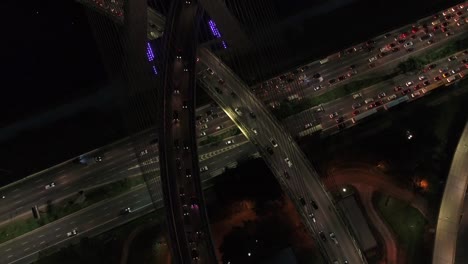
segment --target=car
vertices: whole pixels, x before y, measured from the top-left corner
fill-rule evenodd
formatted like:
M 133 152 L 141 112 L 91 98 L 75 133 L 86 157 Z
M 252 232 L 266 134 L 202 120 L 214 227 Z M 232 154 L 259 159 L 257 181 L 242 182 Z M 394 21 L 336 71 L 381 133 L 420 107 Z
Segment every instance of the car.
M 290 162 L 289 158 L 285 158 L 284 160 L 290 168 L 291 167 L 293 166 L 293 165 L 291 161 Z
M 336 79 L 330 79 L 329 82 L 329 84 L 332 84 L 336 82 Z
M 214 71 L 210 68 L 207 68 L 206 70 L 210 75 L 214 75 Z
M 427 78 L 423 75 L 422 75 L 417 78 L 421 81 L 426 79 Z
M 227 140 L 225 144 L 227 145 L 231 145 L 235 143 L 235 141 L 233 140 L 228 140 L 228 142 Z
M 124 215 L 131 213 L 132 211 L 130 207 L 126 207 L 128 208 L 125 208 L 121 210 L 121 214 Z
M 306 206 L 306 203 L 304 198 L 302 197 L 300 197 L 299 200 L 302 206 Z
M 308 215 L 312 220 L 315 224 L 316 223 L 316 219 L 315 218 L 314 213 L 310 212 Z
M 336 123 L 342 123 L 344 121 L 344 117 L 342 116 L 336 119 L 335 120 Z
M 343 75 L 341 76 L 339 76 L 338 79 L 340 81 L 342 81 L 346 79 L 347 78 Z
M 446 72 L 441 75 L 445 78 L 446 78 L 450 76 L 450 73 L 448 72 Z
M 304 129 L 307 129 L 312 127 L 314 125 L 312 123 L 308 123 L 304 125 Z
M 427 86 L 431 83 L 427 80 L 423 82 L 424 87 L 425 86 Z
M 393 100 L 397 98 L 397 95 L 395 94 L 393 94 L 387 97 L 387 101 L 389 101 Z
M 337 126 L 339 130 L 342 130 L 346 128 L 346 125 L 343 121 L 342 123 L 338 123 Z
M 235 108 L 234 111 L 240 116 L 244 115 L 243 114 L 241 110 L 239 109 L 241 108 Z
M 430 45 L 434 43 L 436 41 L 432 40 L 430 40 L 426 42 L 428 43 L 426 44 Z
M 378 94 L 378 97 L 379 99 L 385 97 L 386 95 L 386 93 L 384 92 L 382 92 Z
M 173 113 L 173 122 L 179 122 L 179 115 L 178 111 L 174 110 Z
M 194 260 L 198 260 L 199 258 L 199 254 L 196 248 L 193 248 L 191 252 L 192 259 Z
M 446 33 L 447 38 L 448 37 L 454 34 L 454 33 L 450 31 Z
M 224 128 L 224 126 L 222 125 L 220 125 L 216 127 L 216 130 L 220 130 Z
M 411 94 L 412 99 L 413 98 L 420 96 L 422 94 L 418 91 L 417 91 Z
M 180 94 L 180 90 L 176 88 L 173 90 L 174 95 L 175 94 Z
M 404 44 L 404 48 L 408 48 L 412 46 L 413 46 L 413 42 L 410 41 Z
M 67 232 L 67 236 L 70 237 L 77 235 L 78 231 L 77 233 L 77 229 L 76 229 L 71 230 L 73 231 Z
M 180 146 L 179 139 L 174 139 L 173 143 L 174 147 L 176 150 L 180 149 Z
M 183 101 L 182 105 L 182 109 L 187 109 L 188 107 L 187 101 Z
M 191 178 L 192 177 L 191 170 L 192 169 L 186 169 L 186 173 L 185 174 L 186 178 Z
M 46 191 L 47 189 L 51 189 L 51 188 L 55 187 L 55 183 L 53 182 L 45 186 Z
M 406 81 L 406 86 L 408 87 L 414 84 L 412 81 L 408 81 L 407 83 Z
M 414 51 L 414 48 L 412 47 L 406 49 L 407 52 L 411 52 Z
M 266 149 L 269 154 L 272 155 L 274 154 L 274 152 L 272 148 L 271 147 L 267 147 Z
M 402 90 L 403 88 L 403 87 L 399 85 L 399 86 L 394 87 L 394 91 L 397 92 Z
M 319 236 L 323 242 L 324 242 L 328 241 L 326 240 L 326 236 L 325 236 L 323 231 L 320 231 L 319 234 Z
M 445 72 L 449 70 L 448 67 L 443 67 L 445 68 L 441 68 L 439 69 L 439 73 L 441 73 Z
M 406 89 L 402 91 L 402 94 L 405 95 L 411 92 L 411 89 Z
M 322 87 L 320 85 L 315 87 L 314 86 L 313 90 L 316 91 L 320 90 Z
M 183 149 L 185 150 L 189 150 L 189 144 L 187 140 L 184 140 L 183 143 Z
M 208 166 L 204 166 L 200 168 L 200 172 L 204 172 L 208 171 Z
M 201 129 L 208 129 L 208 125 L 206 124 L 205 124 L 201 126 Z
M 249 116 L 253 119 L 257 118 L 256 117 L 255 113 L 253 112 L 249 112 Z
M 354 117 L 355 116 L 359 114 L 360 114 L 360 110 L 356 110 L 354 111 L 353 112 Z
M 362 105 L 362 103 L 358 103 L 360 102 L 356 103 L 353 103 L 352 108 L 353 109 L 357 109 L 361 107 Z
M 329 235 L 333 242 L 337 245 L 338 245 L 338 239 L 337 241 L 336 236 L 334 232 L 330 232 Z
M 102 161 L 102 157 L 100 156 L 95 156 L 94 159 L 96 162 L 101 162 Z
M 362 94 L 360 93 L 355 93 L 357 94 L 353 94 L 353 99 L 357 99 L 362 98 Z
M 329 117 L 331 119 L 332 119 L 338 116 L 339 115 L 338 112 L 334 112 L 330 114 Z
M 370 58 L 367 60 L 371 63 L 377 60 L 378 58 L 379 57 L 375 56 Z
M 422 86 L 421 84 L 418 84 L 414 86 L 414 89 L 415 91 L 423 87 Z
M 284 171 L 284 176 L 286 179 L 290 179 L 290 176 L 288 172 L 286 171 Z
M 219 79 L 218 82 L 220 85 L 224 85 L 225 81 L 223 79 Z
M 318 210 L 318 206 L 314 200 L 310 200 L 310 202 L 312 206 L 315 210 Z
M 397 47 L 394 47 L 394 49 L 393 47 L 391 51 L 393 52 L 397 52 L 401 49 Z
M 434 76 L 434 81 L 440 81 L 442 78 L 440 76 L 436 76 L 435 78 Z
M 252 133 L 253 131 L 256 136 L 258 133 L 256 129 L 257 128 L 252 128 L 251 131 L 252 129 Z
M 270 138 L 270 142 L 272 145 L 272 146 L 276 148 L 277 146 L 278 148 L 278 145 L 275 139 L 274 138 Z
M 447 59 L 449 62 L 452 61 L 457 60 L 457 57 L 456 56 L 452 56 Z

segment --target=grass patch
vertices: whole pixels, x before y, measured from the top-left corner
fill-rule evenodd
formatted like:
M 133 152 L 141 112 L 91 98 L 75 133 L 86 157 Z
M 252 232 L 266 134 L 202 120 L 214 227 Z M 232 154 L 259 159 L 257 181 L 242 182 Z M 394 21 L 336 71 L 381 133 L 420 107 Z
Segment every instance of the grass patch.
M 341 86 L 334 89 L 319 96 L 311 98 L 305 98 L 299 101 L 293 101 L 291 102 L 286 100 L 282 102 L 280 106 L 272 110 L 273 114 L 279 119 L 281 120 L 290 116 L 306 110 L 317 105 L 335 100 L 362 90 L 362 89 L 393 78 L 399 74 L 396 72 L 389 74 L 375 77 L 353 81 Z
M 114 197 L 128 191 L 133 187 L 143 183 L 144 182 L 142 177 L 136 177 L 134 178 L 126 178 L 122 180 L 101 186 L 91 190 L 89 192 L 79 193 L 72 197 L 67 199 L 59 204 L 53 204 L 52 201 L 48 201 L 45 211 L 41 210 L 41 218 L 38 220 L 31 218 L 16 221 L 0 228 L 0 243 L 7 241 L 22 235 L 42 226 L 50 223 L 87 207 L 103 200 Z M 82 202 L 78 202 L 81 198 Z
M 207 138 L 199 143 L 200 147 L 201 145 L 212 144 L 216 144 L 223 140 L 223 139 L 237 135 L 238 135 L 242 132 L 237 128 L 233 128 L 233 129 L 215 136 L 207 136 Z
M 91 238 L 82 238 L 78 244 L 68 246 L 64 248 L 52 247 L 39 253 L 39 260 L 33 263 L 40 264 L 59 264 L 66 263 L 71 264 L 86 263 L 90 264 L 99 263 L 118 263 L 120 260 L 120 255 L 122 244 L 131 232 L 137 227 L 149 224 L 160 225 L 164 218 L 164 212 L 162 208 L 158 210 L 136 219 L 123 225 Z M 155 236 L 159 236 L 157 233 Z
M 468 38 L 461 39 L 452 41 L 440 48 L 427 52 L 423 55 L 416 57 L 412 57 L 405 61 L 401 63 L 397 66 L 401 73 L 406 73 L 411 72 L 418 71 L 422 70 L 424 66 L 433 62 L 439 60 L 457 52 L 464 50 L 468 47 Z
M 379 194 L 375 197 L 374 201 L 385 220 L 394 232 L 400 245 L 405 249 L 408 259 L 408 263 L 428 263 L 429 259 L 420 256 L 423 251 L 423 235 L 426 222 L 423 216 L 414 208 L 407 203 L 397 199 L 391 198 L 391 197 Z

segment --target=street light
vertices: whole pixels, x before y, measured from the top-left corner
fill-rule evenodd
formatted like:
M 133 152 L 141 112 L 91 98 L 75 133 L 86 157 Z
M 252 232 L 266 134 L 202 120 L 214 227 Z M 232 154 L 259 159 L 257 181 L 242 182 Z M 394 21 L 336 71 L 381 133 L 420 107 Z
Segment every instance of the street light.
M 346 188 L 342 188 L 342 191 L 345 192 L 348 190 Z

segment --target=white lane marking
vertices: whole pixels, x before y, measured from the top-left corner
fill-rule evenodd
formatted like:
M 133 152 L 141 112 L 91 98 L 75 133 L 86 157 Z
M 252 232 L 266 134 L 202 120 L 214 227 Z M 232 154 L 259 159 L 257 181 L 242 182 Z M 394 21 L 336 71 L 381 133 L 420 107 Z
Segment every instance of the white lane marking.
M 15 192 L 20 190 L 18 187 L 17 189 L 15 189 L 11 192 Z
M 105 216 L 109 216 L 110 214 L 111 213 L 106 213 Z
M 28 241 L 24 242 L 20 244 L 24 245 L 28 243 Z
M 56 234 L 56 238 L 60 237 L 61 235 L 62 234 L 58 234 L 57 236 Z
M 14 257 L 13 256 L 13 255 L 9 255 L 8 258 Z
M 45 242 L 46 241 L 42 241 L 41 243 L 40 241 L 40 245 L 44 244 Z
M 40 235 L 39 238 L 41 238 L 45 236 L 46 235 Z
M 140 203 L 141 201 L 142 200 L 137 200 L 136 203 Z
M 11 248 L 9 248 L 4 251 L 6 252 L 11 251 Z
M 42 181 L 42 178 L 38 178 L 38 179 L 34 181 L 34 183 L 38 183 Z
M 24 200 L 17 200 L 19 201 L 15 201 L 14 204 L 20 203 Z
M 76 221 L 72 221 L 71 223 L 70 221 L 70 224 L 74 224 L 75 222 Z
M 30 249 L 29 247 L 27 248 L 25 248 L 24 251 L 26 251 Z
M 60 227 L 58 228 L 54 229 L 57 231 L 61 229 Z

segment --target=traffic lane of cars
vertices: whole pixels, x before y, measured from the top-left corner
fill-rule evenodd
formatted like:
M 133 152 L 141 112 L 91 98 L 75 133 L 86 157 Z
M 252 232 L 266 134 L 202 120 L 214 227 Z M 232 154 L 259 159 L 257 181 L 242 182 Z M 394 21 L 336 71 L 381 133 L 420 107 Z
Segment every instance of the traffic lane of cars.
M 348 61 L 345 59 L 351 57 L 347 56 L 340 60 L 340 63 L 325 64 L 321 66 L 325 69 L 320 73 L 325 80 L 321 83 L 314 83 L 305 87 L 301 93 L 298 89 L 289 89 L 289 94 L 295 90 L 299 93 L 306 97 L 314 94 L 319 95 L 325 92 L 334 86 L 346 82 L 349 78 L 344 79 L 340 82 L 338 77 L 342 76 L 347 77 L 346 73 L 350 73 L 354 70 L 347 68 L 352 65 L 356 65 L 357 73 L 367 71 L 369 67 L 366 57 L 373 57 L 380 53 L 380 45 L 384 46 L 390 42 L 393 42 L 391 37 L 386 39 L 382 39 L 384 43 L 376 43 L 372 45 L 375 47 L 376 52 L 359 52 L 359 56 L 352 56 L 353 59 Z M 398 54 L 409 55 L 422 48 L 430 46 L 426 42 L 418 39 L 426 34 L 422 30 L 418 30 L 418 31 L 407 37 L 405 42 L 395 44 L 395 46 L 399 48 L 397 52 L 393 52 L 388 55 L 378 59 L 379 65 L 381 65 L 397 59 L 399 57 L 392 56 L 394 53 Z M 447 27 L 452 29 L 452 32 L 458 33 L 463 32 L 466 25 L 459 27 L 455 25 L 455 22 L 451 22 Z M 433 39 L 440 39 L 441 41 L 445 41 L 450 38 L 446 37 L 444 32 L 431 32 L 434 36 Z M 306 75 L 315 74 L 310 68 L 302 73 L 300 72 L 295 76 L 299 76 L 305 73 Z M 267 100 L 273 98 L 272 94 L 266 98 L 264 93 L 261 100 Z M 282 93 L 284 97 L 284 92 L 277 90 L 274 96 L 276 97 Z M 322 89 L 316 91 L 313 89 L 319 85 L 323 86 Z M 413 43 L 411 47 L 403 47 L 409 42 Z M 336 81 L 332 85 L 327 82 L 332 79 Z M 297 80 L 288 85 L 293 86 L 298 81 Z M 410 48 L 412 52 L 405 54 L 404 51 L 408 51 Z M 343 67 L 343 65 L 349 63 L 349 66 Z M 275 92 L 275 89 L 269 89 Z M 395 36 L 401 35 L 400 33 Z M 315 68 L 313 70 L 318 71 Z M 280 82 L 284 82 L 282 79 Z

